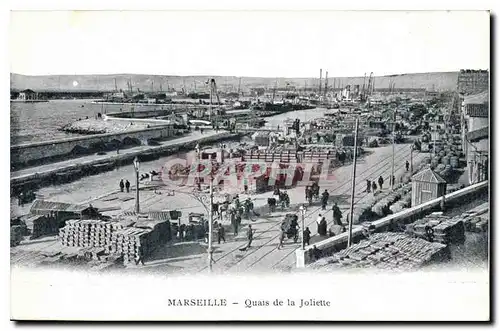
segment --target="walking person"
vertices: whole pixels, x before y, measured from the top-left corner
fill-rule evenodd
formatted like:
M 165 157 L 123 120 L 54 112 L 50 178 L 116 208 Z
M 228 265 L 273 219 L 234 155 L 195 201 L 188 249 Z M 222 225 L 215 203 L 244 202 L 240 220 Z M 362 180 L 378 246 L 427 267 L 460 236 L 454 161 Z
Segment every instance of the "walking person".
M 310 241 L 311 233 L 308 227 L 306 227 L 306 228 L 303 232 L 303 236 L 305 245 L 310 245 Z
M 245 251 L 252 246 L 251 245 L 251 244 L 253 240 L 253 236 L 254 232 L 251 226 L 251 224 L 249 224 L 247 232 L 247 238 L 248 242 L 246 246 L 245 247 L 240 249 L 240 251 Z
M 221 242 L 221 239 L 225 244 L 225 230 L 221 223 L 218 223 L 218 229 L 217 233 L 218 237 L 218 244 L 222 243 Z
M 405 165 L 406 169 L 406 172 L 410 171 L 409 170 L 410 165 L 409 161 L 406 161 Z
M 382 176 L 379 176 L 378 181 L 379 187 L 381 191 L 383 189 L 383 185 L 384 181 Z
M 366 186 L 367 184 L 365 192 L 370 193 L 371 191 L 371 187 L 372 185 L 370 180 L 366 180 Z
M 119 185 L 121 192 L 124 192 L 124 186 L 125 186 L 122 178 L 119 184 Z
M 130 189 L 130 182 L 127 180 L 126 179 L 125 185 L 127 193 L 129 193 Z
M 326 188 L 322 195 L 322 210 L 326 210 L 326 208 L 328 201 L 329 197 L 329 193 L 328 192 Z
M 372 184 L 372 190 L 373 194 L 375 194 L 377 190 L 377 186 L 375 181 L 373 181 Z

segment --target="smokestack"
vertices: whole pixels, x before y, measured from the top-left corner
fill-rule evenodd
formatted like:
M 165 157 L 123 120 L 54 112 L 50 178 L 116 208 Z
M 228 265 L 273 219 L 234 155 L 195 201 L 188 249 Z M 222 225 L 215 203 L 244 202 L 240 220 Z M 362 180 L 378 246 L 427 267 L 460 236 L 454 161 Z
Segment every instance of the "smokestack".
M 325 78 L 324 91 L 324 95 L 326 96 L 328 84 L 328 71 L 326 71 Z
M 321 94 L 321 88 L 322 74 L 322 69 L 320 69 L 320 73 L 319 84 L 319 94 Z

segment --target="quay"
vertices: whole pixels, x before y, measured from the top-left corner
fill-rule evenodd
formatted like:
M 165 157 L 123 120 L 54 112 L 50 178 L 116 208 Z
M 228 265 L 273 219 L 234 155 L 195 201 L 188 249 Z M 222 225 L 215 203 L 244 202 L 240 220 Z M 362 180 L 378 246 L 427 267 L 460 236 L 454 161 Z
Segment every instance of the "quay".
M 11 172 L 11 187 L 15 188 L 26 184 L 35 185 L 43 184 L 45 179 L 57 173 L 81 169 L 106 162 L 113 162 L 117 164 L 123 164 L 131 161 L 137 156 L 145 154 L 170 155 L 179 151 L 193 149 L 198 144 L 206 144 L 229 139 L 237 138 L 240 134 L 235 133 L 210 131 L 203 134 L 196 132 L 186 136 L 162 142 L 160 146 L 140 146 L 129 148 L 120 152 L 120 154 L 98 155 L 89 155 L 74 159 L 71 159 L 49 164 L 29 168 Z

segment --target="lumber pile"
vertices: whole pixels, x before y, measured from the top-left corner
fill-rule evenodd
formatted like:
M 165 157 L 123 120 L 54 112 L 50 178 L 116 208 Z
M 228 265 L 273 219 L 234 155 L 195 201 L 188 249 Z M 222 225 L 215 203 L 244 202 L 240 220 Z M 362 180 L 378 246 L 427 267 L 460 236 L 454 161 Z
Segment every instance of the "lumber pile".
M 10 227 L 10 247 L 13 247 L 19 245 L 19 244 L 22 240 L 25 232 L 26 231 L 26 227 L 21 225 L 15 225 Z
M 53 217 L 38 215 L 29 218 L 28 222 L 32 223 L 32 228 L 31 239 L 35 239 L 41 236 L 46 235 L 57 234 L 59 223 L 57 219 Z
M 439 242 L 444 244 L 457 243 L 462 243 L 465 239 L 465 230 L 463 218 L 461 216 L 451 217 L 443 216 L 442 213 L 434 213 L 406 226 L 406 233 L 416 237 L 431 241 Z
M 429 242 L 419 238 L 413 238 L 406 234 L 400 233 L 385 232 L 372 234 L 369 238 L 362 241 L 329 257 L 320 259 L 308 266 L 313 269 L 333 270 L 359 268 L 371 268 L 395 270 L 413 270 L 431 262 L 440 260 L 448 257 L 446 250 L 446 245 L 434 242 Z
M 465 230 L 469 232 L 484 232 L 488 231 L 489 213 L 489 207 L 481 208 L 463 213 L 461 216 L 464 218 L 464 222 Z

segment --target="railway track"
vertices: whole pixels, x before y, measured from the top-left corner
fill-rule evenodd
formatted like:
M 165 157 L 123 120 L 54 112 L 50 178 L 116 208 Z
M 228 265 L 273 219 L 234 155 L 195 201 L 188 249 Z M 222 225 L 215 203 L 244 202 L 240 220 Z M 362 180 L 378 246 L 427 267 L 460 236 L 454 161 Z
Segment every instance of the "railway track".
M 357 177 L 363 177 L 361 179 L 374 178 L 374 174 L 382 174 L 390 168 L 392 163 L 392 159 L 382 159 L 371 167 L 359 173 Z M 258 252 L 266 247 L 269 247 L 268 244 L 276 240 L 280 234 L 278 230 L 278 234 L 271 237 L 271 239 L 267 241 L 262 245 L 248 253 L 242 258 L 230 266 L 227 270 L 229 270 L 241 264 L 244 260 L 248 261 L 247 259 L 253 256 Z M 395 163 L 399 162 L 403 159 L 409 156 L 410 153 L 405 153 L 406 148 L 409 152 L 409 146 L 404 146 L 396 150 Z M 282 222 L 278 221 L 273 224 L 262 231 L 254 238 L 254 241 L 261 239 L 272 231 L 272 229 L 278 226 Z M 343 187 L 347 187 L 342 191 L 347 191 L 350 189 L 349 185 L 352 180 L 348 179 L 337 185 L 333 190 L 334 193 L 338 193 L 338 190 Z M 258 258 L 249 265 L 245 270 L 247 270 L 256 264 L 277 249 L 277 243 L 276 246 L 268 252 Z M 240 247 L 231 250 L 214 260 L 216 264 L 220 262 L 227 257 L 238 251 Z M 321 207 L 317 207 L 308 213 L 306 217 L 309 217 L 321 210 Z M 365 184 L 363 180 L 360 180 L 356 187 L 364 187 Z M 295 251 L 293 251 L 281 259 L 280 259 L 278 263 L 285 259 Z M 305 226 L 308 226 L 314 223 L 314 219 L 312 222 L 308 222 Z M 207 270 L 206 266 L 198 271 Z M 356 201 L 356 203 L 362 200 L 364 196 Z

